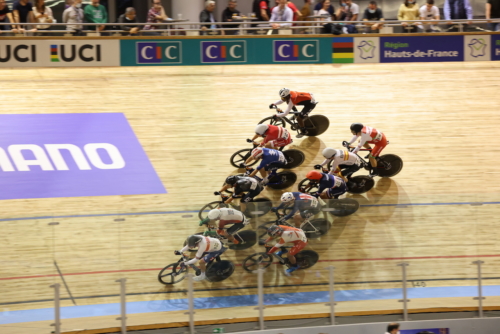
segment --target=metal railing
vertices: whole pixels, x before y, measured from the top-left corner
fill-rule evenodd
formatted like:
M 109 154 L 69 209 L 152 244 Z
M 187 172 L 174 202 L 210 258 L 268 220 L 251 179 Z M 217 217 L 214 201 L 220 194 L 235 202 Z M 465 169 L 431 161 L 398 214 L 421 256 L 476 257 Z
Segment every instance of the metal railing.
M 232 32 L 239 35 L 252 34 L 269 34 L 280 30 L 294 33 L 309 34 L 320 34 L 324 24 L 330 23 L 342 26 L 348 26 L 352 25 L 361 30 L 375 24 L 381 24 L 385 27 L 400 27 L 404 24 L 411 26 L 456 26 L 461 33 L 465 26 L 490 23 L 499 25 L 500 19 L 493 19 L 489 20 L 483 19 L 465 20 L 414 20 L 398 21 L 394 20 L 378 21 L 285 21 L 270 22 L 260 21 L 226 22 L 215 22 L 211 23 L 201 22 L 187 22 L 183 19 L 180 23 L 175 21 L 162 23 L 141 23 L 127 24 L 127 27 L 136 27 L 155 26 L 155 29 L 146 30 L 142 29 L 136 35 L 155 35 L 168 36 L 174 34 L 196 34 L 217 35 Z M 47 35 L 57 34 L 72 35 L 76 33 L 94 36 L 131 34 L 127 31 L 115 28 L 123 25 L 118 23 L 97 24 L 93 23 L 71 23 L 70 26 L 81 26 L 86 29 L 67 29 L 68 23 L 0 23 L 0 26 L 26 26 L 18 31 L 5 30 L 0 34 L 0 38 L 5 36 L 5 33 L 12 33 L 17 37 L 23 36 L 30 37 L 42 34 Z M 51 29 L 35 29 L 40 25 L 50 25 Z M 271 25 L 275 23 L 280 25 L 287 24 L 277 29 L 273 29 Z M 209 29 L 202 26 L 214 25 L 218 28 Z M 101 26 L 110 27 L 100 32 Z M 240 26 L 234 28 L 224 27 L 238 25 Z
M 258 304 L 255 308 L 258 312 L 259 325 L 257 329 L 262 330 L 266 330 L 264 313 L 265 308 L 264 299 L 264 276 L 265 269 L 259 269 L 253 272 L 257 275 Z M 188 309 L 186 313 L 189 317 L 189 330 L 191 334 L 195 334 L 195 310 L 194 306 L 195 292 L 193 285 L 193 274 L 187 273 L 187 287 Z M 410 264 L 403 262 L 396 265 L 402 268 L 401 273 L 401 283 L 402 281 L 401 293 L 402 299 L 398 301 L 403 303 L 403 321 L 412 321 L 408 316 L 409 312 L 407 294 L 408 284 L 406 267 Z M 127 333 L 126 318 L 126 277 L 115 281 L 120 283 L 120 316 L 116 319 L 120 321 L 121 333 L 123 334 Z M 335 292 L 334 267 L 330 266 L 328 270 L 329 303 L 325 304 L 329 307 L 330 313 L 330 326 L 335 326 L 335 306 L 336 306 L 334 294 Z M 483 319 L 483 301 L 487 298 L 483 296 L 482 287 L 482 269 L 483 261 L 477 260 L 470 264 L 477 266 L 477 280 L 478 294 L 472 299 L 478 301 L 478 317 Z M 54 308 L 55 320 L 53 325 L 55 328 L 54 334 L 60 334 L 61 321 L 59 284 L 50 285 L 50 288 L 54 288 Z

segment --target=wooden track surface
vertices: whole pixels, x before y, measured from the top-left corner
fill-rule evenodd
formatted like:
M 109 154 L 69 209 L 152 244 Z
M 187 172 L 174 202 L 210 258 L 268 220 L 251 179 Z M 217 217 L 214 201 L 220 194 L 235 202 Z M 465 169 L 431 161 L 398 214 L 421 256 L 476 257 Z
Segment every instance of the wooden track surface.
M 320 102 L 313 113 L 326 115 L 330 120 L 330 129 L 318 138 L 295 139 L 293 147 L 306 153 L 306 162 L 294 171 L 301 181 L 313 165 L 322 161 L 321 150 L 327 146 L 339 148 L 342 141 L 350 138 L 349 124 L 359 121 L 382 130 L 391 142 L 384 152 L 397 154 L 405 160 L 402 172 L 392 179 L 380 179 L 369 193 L 352 197 L 365 206 L 352 216 L 335 219 L 329 233 L 320 239 L 310 241 L 310 247 L 320 254 L 320 263 L 287 279 L 276 265 L 265 274 L 266 293 L 326 291 L 327 267 L 335 264 L 337 290 L 390 288 L 399 287 L 400 269 L 396 264 L 404 260 L 410 263 L 408 270 L 409 280 L 427 280 L 427 287 L 475 285 L 476 268 L 470 263 L 480 257 L 484 262 L 485 285 L 497 284 L 500 257 L 497 225 L 499 204 L 472 206 L 464 202 L 500 202 L 500 184 L 497 180 L 500 150 L 496 136 L 500 124 L 498 91 L 500 63 L 490 62 L 440 64 L 227 66 L 148 68 L 32 69 L 2 70 L 1 93 L 4 113 L 57 113 L 124 112 L 168 191 L 166 195 L 91 197 L 3 201 L 0 218 L 111 214 L 107 216 L 2 221 L 0 249 L 0 303 L 5 311 L 51 307 L 52 290 L 47 286 L 60 281 L 53 263 L 57 261 L 78 304 L 119 303 L 116 279 L 127 276 L 128 301 L 158 301 L 185 297 L 185 284 L 166 288 L 156 281 L 158 269 L 176 260 L 173 252 L 189 234 L 200 230 L 196 212 L 203 205 L 217 199 L 212 193 L 219 189 L 226 176 L 238 172 L 229 163 L 230 154 L 249 145 L 244 140 L 251 136 L 256 122 L 272 113 L 266 107 L 276 99 L 280 87 L 312 92 Z M 196 297 L 255 294 L 255 276 L 238 267 L 234 275 L 223 283 L 196 283 Z M 256 246 L 252 249 L 239 252 L 228 251 L 226 257 L 238 265 L 245 256 L 261 250 Z M 277 201 L 282 191 L 265 190 L 262 195 Z M 148 215 L 121 215 L 155 211 L 178 213 Z M 272 214 L 252 222 L 253 227 L 272 219 Z M 72 305 L 69 300 L 63 300 L 63 307 Z M 51 221 L 59 222 L 58 226 L 48 226 Z M 402 207 L 393 204 L 413 204 Z

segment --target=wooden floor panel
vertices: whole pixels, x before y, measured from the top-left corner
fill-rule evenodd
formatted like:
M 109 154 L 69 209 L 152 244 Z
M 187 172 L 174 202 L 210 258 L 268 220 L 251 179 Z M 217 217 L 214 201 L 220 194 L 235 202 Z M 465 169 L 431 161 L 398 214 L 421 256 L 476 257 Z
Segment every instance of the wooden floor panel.
M 3 201 L 0 217 L 3 232 L 0 236 L 0 305 L 5 311 L 51 307 L 52 290 L 47 286 L 60 281 L 53 261 L 58 264 L 78 305 L 118 303 L 116 278 L 127 277 L 128 301 L 143 301 L 185 298 L 185 284 L 167 288 L 157 282 L 158 269 L 176 260 L 172 250 L 179 249 L 187 236 L 199 230 L 197 212 L 201 206 L 218 198 L 211 194 L 220 188 L 225 177 L 238 171 L 229 164 L 229 157 L 237 150 L 250 147 L 244 140 L 251 137 L 257 121 L 272 114 L 267 106 L 276 100 L 280 87 L 312 92 L 320 102 L 313 112 L 330 118 L 330 129 L 318 138 L 295 139 L 292 146 L 306 154 L 305 164 L 294 170 L 300 182 L 313 165 L 322 162 L 321 150 L 327 146 L 339 148 L 342 141 L 350 139 L 349 124 L 360 121 L 382 130 L 391 142 L 384 152 L 399 154 L 405 162 L 402 172 L 392 179 L 380 179 L 369 193 L 353 196 L 362 206 L 356 214 L 342 218 L 327 217 L 333 226 L 328 234 L 308 244 L 320 254 L 320 262 L 310 269 L 285 278 L 280 267 L 274 265 L 265 275 L 266 293 L 326 291 L 328 266 L 334 265 L 339 290 L 391 288 L 399 287 L 400 261 L 409 261 L 408 274 L 410 280 L 425 281 L 428 287 L 474 285 L 477 269 L 470 263 L 480 258 L 484 263 L 485 285 L 499 284 L 500 255 L 497 218 L 500 214 L 500 184 L 497 180 L 500 150 L 496 136 L 500 123 L 498 91 L 500 64 L 495 62 L 475 63 L 363 65 L 318 65 L 101 68 L 77 69 L 2 69 L 1 95 L 4 113 L 72 113 L 121 112 L 125 114 L 168 192 L 163 195 L 38 199 Z M 196 283 L 197 297 L 255 294 L 256 277 L 238 267 L 233 277 L 222 283 Z M 257 245 L 250 250 L 226 253 L 227 258 L 239 265 L 247 255 L 262 250 Z M 278 201 L 282 191 L 266 190 L 261 195 Z M 270 215 L 252 220 L 252 228 L 274 218 Z M 125 215 L 142 212 L 175 212 L 149 215 Z M 377 302 L 367 302 L 369 309 L 378 309 Z M 73 305 L 69 300 L 63 300 L 63 306 Z M 491 202 L 477 206 L 474 202 Z M 38 217 L 55 216 L 51 220 Z M 47 225 L 55 220 L 59 225 Z

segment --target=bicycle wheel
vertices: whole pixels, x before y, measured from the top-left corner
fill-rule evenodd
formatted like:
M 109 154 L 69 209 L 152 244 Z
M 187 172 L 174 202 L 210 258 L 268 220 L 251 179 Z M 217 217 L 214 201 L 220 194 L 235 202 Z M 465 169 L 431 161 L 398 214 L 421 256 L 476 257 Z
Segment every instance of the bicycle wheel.
M 286 127 L 286 122 L 282 119 L 274 120 L 274 117 L 272 116 L 270 117 L 268 117 L 261 120 L 258 124 L 267 124 L 271 125 L 280 126 L 284 128 Z
M 264 269 L 268 267 L 272 264 L 273 258 L 273 256 L 263 252 L 260 253 L 256 253 L 249 256 L 243 261 L 243 269 L 249 272 L 251 272 L 260 269 Z
M 271 210 L 272 206 L 272 202 L 267 198 L 257 198 L 250 202 L 246 203 L 246 209 L 244 213 L 245 216 L 252 218 L 258 217 L 262 216 L 266 214 Z
M 290 150 L 283 151 L 283 153 L 288 163 L 282 168 L 286 169 L 290 169 L 295 168 L 299 166 L 304 162 L 305 158 L 305 157 L 304 153 L 299 150 L 293 149 L 288 149 Z
M 361 176 L 356 176 L 351 178 L 347 183 L 349 193 L 358 194 L 360 194 L 368 191 L 373 188 L 375 182 L 374 182 L 373 178 L 363 175 L 359 175 Z
M 238 240 L 240 244 L 233 244 L 229 246 L 229 249 L 236 250 L 242 250 L 247 249 L 255 245 L 257 241 L 257 233 L 253 231 L 247 230 L 243 231 L 241 231 L 234 234 L 234 238 Z
M 305 250 L 301 251 L 295 256 L 298 264 L 299 264 L 300 269 L 306 269 L 312 267 L 319 260 L 319 256 L 315 251 L 309 250 Z
M 270 188 L 279 190 L 287 188 L 291 186 L 296 182 L 297 178 L 296 174 L 292 172 L 288 171 L 282 171 L 284 172 L 277 173 L 277 175 L 269 179 L 269 182 L 267 186 Z
M 202 207 L 198 213 L 198 216 L 200 220 L 203 220 L 208 217 L 207 216 L 209 211 L 220 207 L 226 207 L 226 205 L 220 201 L 213 201 L 215 202 L 211 202 Z
M 181 269 L 178 262 L 177 262 L 175 263 L 170 264 L 161 270 L 158 275 L 158 279 L 160 283 L 167 285 L 178 283 L 184 279 L 187 272 L 187 267 L 183 266 Z
M 382 160 L 384 164 L 388 165 L 384 168 L 378 168 L 378 170 L 379 176 L 384 177 L 391 177 L 396 175 L 401 171 L 403 167 L 403 162 L 402 160 L 399 156 L 392 154 L 381 155 L 380 160 Z
M 230 261 L 224 260 L 219 261 L 214 261 L 207 267 L 206 274 L 206 279 L 211 282 L 219 282 L 224 280 L 230 277 L 234 273 L 235 268 L 234 264 Z
M 326 131 L 328 129 L 329 125 L 329 120 L 326 116 L 320 115 L 314 115 L 307 117 L 309 118 L 305 120 L 304 124 L 306 128 L 307 132 L 308 130 L 307 136 L 316 136 L 320 135 Z
M 301 229 L 305 232 L 306 237 L 309 239 L 314 239 L 318 238 L 327 233 L 331 226 L 331 224 L 325 219 L 313 219 L 308 223 L 304 224 Z
M 308 194 L 314 193 L 318 191 L 319 189 L 319 184 L 306 178 L 301 181 L 298 186 L 298 191 Z
M 341 199 L 332 199 L 327 201 L 327 208 L 323 211 L 329 211 L 332 215 L 340 217 L 347 216 L 352 214 L 356 212 L 359 208 L 359 202 L 353 199 L 347 198 Z
M 230 161 L 230 162 L 233 167 L 240 168 L 240 164 L 243 163 L 250 157 L 252 149 L 243 149 L 236 152 L 231 156 Z M 248 164 L 248 166 L 252 166 L 259 162 L 255 160 Z

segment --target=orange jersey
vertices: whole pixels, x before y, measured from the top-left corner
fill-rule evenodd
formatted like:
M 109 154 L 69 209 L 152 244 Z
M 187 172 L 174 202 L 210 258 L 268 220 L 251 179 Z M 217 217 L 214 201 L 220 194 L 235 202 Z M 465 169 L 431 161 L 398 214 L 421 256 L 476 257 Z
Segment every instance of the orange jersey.
M 300 92 L 291 91 L 290 94 L 290 98 L 291 102 L 295 105 L 297 105 L 302 102 L 306 101 L 310 101 L 313 100 L 313 99 L 310 93 Z

